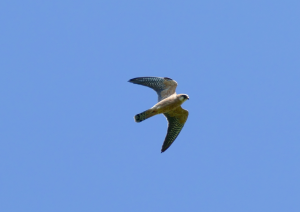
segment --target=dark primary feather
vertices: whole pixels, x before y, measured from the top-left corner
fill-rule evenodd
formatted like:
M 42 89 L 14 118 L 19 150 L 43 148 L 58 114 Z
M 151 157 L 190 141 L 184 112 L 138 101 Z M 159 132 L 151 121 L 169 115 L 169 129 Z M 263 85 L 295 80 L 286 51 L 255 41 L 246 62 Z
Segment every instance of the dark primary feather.
M 160 77 L 137 77 L 139 78 L 134 78 L 129 80 L 129 82 L 136 84 L 138 84 L 149 87 L 153 89 L 158 93 L 164 89 L 165 89 L 165 86 L 163 82 L 164 82 L 164 78 Z
M 136 78 L 130 79 L 129 82 L 149 87 L 156 91 L 158 96 L 158 101 L 160 101 L 166 98 L 175 93 L 177 93 L 175 91 L 177 86 L 177 82 L 167 77 L 138 77 Z
M 167 150 L 171 145 L 177 137 L 181 131 L 184 125 L 184 123 L 180 123 L 179 119 L 178 118 L 174 116 L 175 117 L 170 116 L 168 113 L 164 113 L 164 114 L 168 121 L 168 127 L 167 134 L 162 147 L 161 152 L 163 152 Z

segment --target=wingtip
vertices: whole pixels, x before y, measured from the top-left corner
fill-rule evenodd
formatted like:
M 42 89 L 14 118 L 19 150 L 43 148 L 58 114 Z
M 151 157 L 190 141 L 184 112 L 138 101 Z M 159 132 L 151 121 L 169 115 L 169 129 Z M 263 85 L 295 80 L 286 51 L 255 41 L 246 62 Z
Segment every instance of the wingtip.
M 131 78 L 133 79 L 129 79 L 128 82 L 135 84 L 137 84 L 136 79 L 138 78 Z

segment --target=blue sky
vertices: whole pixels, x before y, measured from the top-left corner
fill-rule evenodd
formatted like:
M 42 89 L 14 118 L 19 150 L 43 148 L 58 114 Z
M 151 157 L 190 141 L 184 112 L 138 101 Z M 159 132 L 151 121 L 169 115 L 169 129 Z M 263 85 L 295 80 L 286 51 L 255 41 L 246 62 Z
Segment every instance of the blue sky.
M 300 99 L 300 61 L 299 1 L 88 1 L 34 1 L 1 1 L 0 6 L 0 57 L 0 118 L 0 210 L 10 212 L 28 211 L 32 212 L 101 211 L 207 211 L 250 212 L 281 211 L 298 212 L 300 208 L 300 172 L 299 168 L 300 152 Z M 129 79 L 141 76 L 153 76 L 170 77 L 178 82 L 177 93 L 187 93 L 191 99 L 182 105 L 190 113 L 187 123 L 173 145 L 163 155 L 159 152 L 167 130 L 167 121 L 161 114 L 141 123 L 134 123 L 133 116 L 153 106 L 157 100 L 156 92 L 148 88 L 128 83 Z

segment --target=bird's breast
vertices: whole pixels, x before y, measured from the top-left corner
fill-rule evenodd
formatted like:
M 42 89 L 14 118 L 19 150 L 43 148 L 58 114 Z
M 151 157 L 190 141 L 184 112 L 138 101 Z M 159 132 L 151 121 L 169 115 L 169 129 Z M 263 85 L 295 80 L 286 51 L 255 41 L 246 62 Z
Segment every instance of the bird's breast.
M 153 109 L 155 109 L 159 115 L 160 112 L 161 113 L 165 113 L 175 109 L 180 106 L 183 102 L 178 99 L 166 99 L 164 100 L 163 100 L 158 103 L 154 106 L 153 105 Z

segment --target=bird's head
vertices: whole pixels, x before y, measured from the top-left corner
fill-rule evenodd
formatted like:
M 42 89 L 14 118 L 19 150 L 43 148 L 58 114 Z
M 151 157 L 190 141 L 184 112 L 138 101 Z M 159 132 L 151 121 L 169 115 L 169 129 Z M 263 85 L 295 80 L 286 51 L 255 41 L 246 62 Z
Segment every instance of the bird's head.
M 180 94 L 179 99 L 184 102 L 184 101 L 189 100 L 189 96 L 185 94 Z

